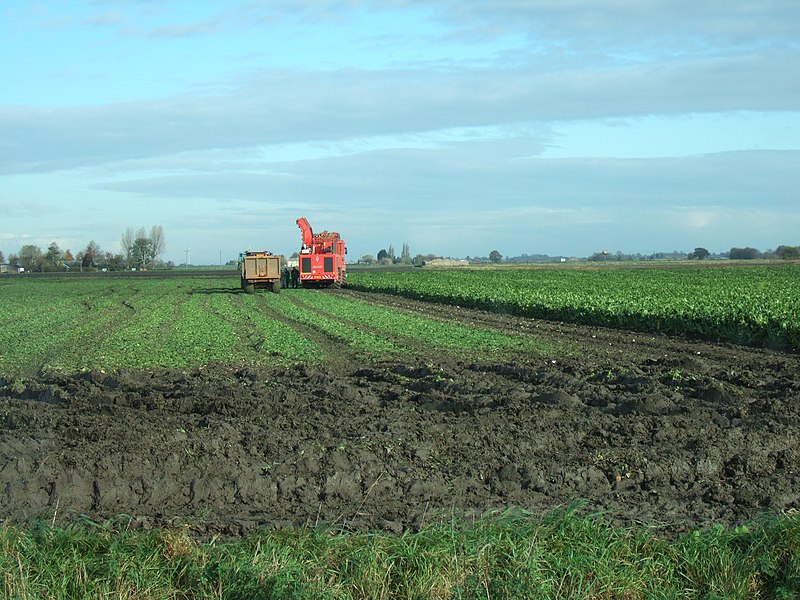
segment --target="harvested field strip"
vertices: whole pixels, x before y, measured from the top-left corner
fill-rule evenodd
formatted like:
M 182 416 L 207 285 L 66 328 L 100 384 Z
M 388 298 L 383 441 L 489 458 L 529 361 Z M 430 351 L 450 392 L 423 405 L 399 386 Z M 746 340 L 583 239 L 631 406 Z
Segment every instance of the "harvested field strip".
M 146 368 L 156 366 L 189 366 L 213 362 L 260 362 L 266 357 L 279 357 L 289 362 L 308 359 L 317 354 L 315 345 L 300 334 L 289 332 L 254 299 L 238 293 L 236 288 L 218 287 L 215 294 L 203 294 L 210 282 L 230 287 L 231 277 L 217 280 L 106 280 L 102 279 L 60 280 L 14 280 L 15 286 L 6 286 L 4 300 L 12 317 L 0 330 L 0 368 L 5 372 L 30 376 L 43 369 L 67 372 L 90 369 Z M 36 312 L 29 312 L 28 298 L 38 298 Z
M 423 316 L 401 309 L 396 309 L 362 300 L 329 293 L 314 293 L 298 297 L 301 302 L 330 314 L 345 315 L 352 324 L 365 324 L 401 340 L 411 340 L 411 346 L 418 347 L 420 343 L 433 350 L 458 351 L 463 358 L 484 358 L 488 355 L 529 353 L 538 354 L 564 352 L 564 348 L 557 348 L 538 339 L 534 336 L 508 332 L 499 332 L 488 327 L 463 326 L 449 321 Z
M 43 369 L 70 371 L 96 367 L 103 359 L 98 362 L 98 349 L 121 328 L 139 319 L 133 304 L 138 304 L 140 311 L 157 301 L 157 296 L 143 299 L 133 290 L 126 290 L 129 296 L 121 297 L 116 290 L 107 286 L 96 289 L 71 286 L 61 287 L 38 287 L 37 291 L 48 292 L 44 297 L 50 297 L 51 307 L 43 307 L 41 313 L 20 318 L 0 328 L 0 369 L 5 368 L 27 374 L 31 374 Z M 24 293 L 17 301 L 24 305 Z M 53 298 L 53 292 L 58 292 L 57 298 Z
M 351 314 L 344 312 L 337 312 L 324 309 L 316 305 L 310 294 L 305 293 L 301 296 L 296 296 L 291 299 L 297 306 L 310 311 L 326 319 L 330 318 L 335 314 L 337 319 L 351 328 L 388 339 L 410 356 L 429 353 L 434 350 L 430 345 L 419 339 L 390 331 L 362 320 L 354 320 Z M 323 291 L 322 294 L 330 294 L 330 291 Z
M 158 302 L 158 295 L 142 296 L 136 288 L 131 293 L 121 297 L 118 288 L 106 286 L 92 290 L 91 294 L 77 294 L 72 298 L 83 306 L 84 310 L 79 319 L 66 325 L 67 335 L 47 353 L 40 366 L 42 370 L 53 370 L 65 372 L 96 369 L 98 363 L 93 352 L 120 328 L 136 322 L 139 318 L 137 311 L 147 310 Z
M 232 323 L 207 309 L 207 296 L 191 294 L 185 296 L 163 341 L 166 351 L 161 355 L 163 363 L 175 366 L 190 366 L 198 364 L 206 364 L 212 361 L 227 362 L 233 361 L 237 355 L 238 338 Z
M 305 361 L 311 363 L 318 361 L 322 352 L 319 344 L 293 328 L 268 308 L 262 297 L 244 294 L 216 293 L 205 296 L 207 310 L 230 323 L 238 336 L 237 353 L 244 361 L 257 362 L 267 360 L 274 362 L 284 361 L 289 362 Z
M 18 321 L 24 321 L 35 318 L 60 306 L 70 304 L 70 299 L 58 296 L 54 298 L 50 293 L 45 293 L 42 287 L 35 284 L 39 283 L 30 280 L 6 279 L 0 282 L 0 324 L 4 327 Z M 65 294 L 70 298 L 73 294 Z
M 277 295 L 264 296 L 266 305 L 288 319 L 309 328 L 317 330 L 331 338 L 345 344 L 346 351 L 365 358 L 383 358 L 404 354 L 405 350 L 388 337 L 380 334 L 356 329 L 344 321 L 337 315 L 325 316 L 291 301 L 287 296 L 297 294 L 298 296 L 308 294 L 309 290 L 301 290 L 297 292 L 284 293 Z

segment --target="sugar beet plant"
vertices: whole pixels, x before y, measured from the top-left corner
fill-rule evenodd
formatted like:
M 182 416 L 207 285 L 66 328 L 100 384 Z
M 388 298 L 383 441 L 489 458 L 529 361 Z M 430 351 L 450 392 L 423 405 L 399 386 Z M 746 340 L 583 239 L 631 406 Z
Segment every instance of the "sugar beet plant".
M 786 266 L 673 268 L 597 270 L 561 269 L 538 269 L 388 272 L 360 271 L 349 274 L 349 284 L 356 289 L 400 295 L 410 298 L 532 317 L 647 331 L 697 335 L 705 338 L 792 348 L 800 348 L 800 267 L 793 265 Z

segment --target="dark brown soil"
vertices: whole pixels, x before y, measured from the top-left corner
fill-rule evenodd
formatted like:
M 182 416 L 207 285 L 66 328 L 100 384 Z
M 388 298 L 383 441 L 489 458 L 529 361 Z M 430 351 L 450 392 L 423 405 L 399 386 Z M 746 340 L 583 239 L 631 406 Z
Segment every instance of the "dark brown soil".
M 800 509 L 800 355 L 791 353 L 517 318 L 360 293 L 363 298 L 456 321 L 533 334 L 573 348 L 573 353 L 468 362 L 448 355 L 427 355 L 410 363 L 359 364 L 347 356 L 327 367 L 240 368 L 217 365 L 190 371 L 164 370 L 107 374 L 96 372 L 24 382 L 0 380 L 0 523 L 24 525 L 38 519 L 62 525 L 86 518 L 98 522 L 113 517 L 136 528 L 188 522 L 201 535 L 237 536 L 261 527 L 330 526 L 400 532 L 442 519 L 473 517 L 515 506 L 541 514 L 581 497 L 591 510 L 608 510 L 616 523 L 660 525 L 666 535 L 713 523 L 737 524 L 766 513 Z

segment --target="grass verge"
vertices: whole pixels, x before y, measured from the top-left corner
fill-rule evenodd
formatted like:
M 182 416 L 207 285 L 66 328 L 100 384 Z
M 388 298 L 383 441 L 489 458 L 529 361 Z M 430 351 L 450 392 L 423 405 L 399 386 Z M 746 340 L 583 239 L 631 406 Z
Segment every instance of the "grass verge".
M 800 518 L 797 514 L 773 517 L 735 528 L 713 527 L 668 540 L 653 529 L 613 527 L 604 515 L 589 515 L 577 504 L 542 519 L 517 511 L 489 517 L 473 523 L 452 522 L 430 526 L 419 532 L 400 535 L 327 531 L 315 529 L 260 532 L 230 543 L 196 541 L 189 528 L 129 532 L 120 518 L 101 525 L 82 524 L 63 530 L 45 524 L 25 529 L 10 527 L 0 528 L 0 567 L 3 598 L 238 598 L 256 599 L 277 598 L 472 598 L 625 599 L 656 598 L 709 599 L 796 598 L 800 592 Z

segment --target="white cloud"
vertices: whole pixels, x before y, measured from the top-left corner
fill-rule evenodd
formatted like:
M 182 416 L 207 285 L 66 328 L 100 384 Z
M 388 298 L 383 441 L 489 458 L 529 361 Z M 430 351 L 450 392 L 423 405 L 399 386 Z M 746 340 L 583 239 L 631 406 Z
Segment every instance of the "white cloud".
M 800 79 L 784 76 L 790 72 L 800 72 L 800 55 L 779 58 L 755 57 L 724 61 L 702 61 L 668 65 L 659 69 L 636 68 L 600 73 L 571 72 L 544 75 L 528 71 L 477 71 L 454 73 L 357 71 L 297 74 L 274 72 L 246 81 L 239 89 L 226 94 L 181 96 L 150 102 L 120 103 L 96 107 L 66 108 L 0 107 L 0 173 L 40 172 L 129 159 L 141 159 L 191 151 L 290 143 L 339 142 L 352 139 L 438 131 L 461 127 L 488 127 L 549 120 L 628 117 L 639 115 L 745 110 L 800 110 Z
M 704 229 L 714 224 L 718 219 L 718 213 L 710 210 L 701 210 L 687 209 L 685 216 L 686 223 L 690 228 L 699 229 Z

